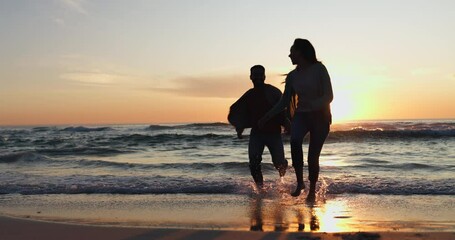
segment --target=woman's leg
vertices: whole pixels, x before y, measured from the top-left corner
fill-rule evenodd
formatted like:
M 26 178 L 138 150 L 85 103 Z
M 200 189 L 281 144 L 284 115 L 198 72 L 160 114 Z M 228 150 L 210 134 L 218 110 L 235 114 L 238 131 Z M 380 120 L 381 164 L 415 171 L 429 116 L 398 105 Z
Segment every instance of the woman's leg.
M 310 139 L 308 155 L 308 166 L 309 174 L 310 188 L 308 198 L 315 198 L 316 186 L 316 182 L 318 181 L 319 169 L 319 159 L 322 148 L 326 138 L 328 135 L 330 128 L 330 124 L 324 120 L 324 118 L 317 113 L 314 113 L 310 129 Z
M 292 164 L 295 170 L 297 182 L 297 186 L 295 191 L 290 195 L 295 196 L 300 196 L 301 190 L 305 188 L 303 178 L 303 154 L 302 145 L 304 137 L 308 131 L 307 123 L 305 113 L 296 113 L 292 122 L 291 131 L 291 148 Z

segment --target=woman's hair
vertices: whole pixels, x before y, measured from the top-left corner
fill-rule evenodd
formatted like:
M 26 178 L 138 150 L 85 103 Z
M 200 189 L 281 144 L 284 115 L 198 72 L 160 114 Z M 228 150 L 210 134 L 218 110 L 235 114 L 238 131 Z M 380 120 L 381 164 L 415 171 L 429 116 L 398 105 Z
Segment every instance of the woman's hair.
M 315 50 L 313 46 L 307 39 L 303 39 L 297 38 L 297 40 L 296 38 L 292 47 L 301 53 L 304 59 L 305 59 L 311 63 L 314 63 L 319 62 L 316 57 L 316 54 Z

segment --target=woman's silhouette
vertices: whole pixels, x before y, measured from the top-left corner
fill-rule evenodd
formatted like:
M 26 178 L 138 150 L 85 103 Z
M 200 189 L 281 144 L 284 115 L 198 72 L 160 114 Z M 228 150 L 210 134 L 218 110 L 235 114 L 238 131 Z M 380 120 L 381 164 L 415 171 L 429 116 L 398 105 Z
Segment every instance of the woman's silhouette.
M 291 196 L 299 196 L 301 192 L 305 187 L 303 179 L 303 157 L 302 144 L 305 136 L 309 131 L 310 137 L 308 156 L 308 163 L 310 187 L 308 198 L 310 200 L 314 200 L 316 191 L 316 183 L 318 179 L 319 171 L 319 158 L 322 147 L 330 129 L 331 119 L 330 104 L 333 99 L 333 93 L 330 78 L 327 69 L 321 62 L 317 60 L 315 50 L 311 43 L 305 39 L 295 39 L 294 43 L 291 48 L 289 56 L 293 65 L 297 65 L 295 69 L 287 74 L 284 93 L 281 99 L 259 122 L 259 126 L 263 126 L 270 118 L 287 108 L 292 119 L 291 132 L 291 153 L 293 166 L 295 170 L 297 181 L 297 187 Z

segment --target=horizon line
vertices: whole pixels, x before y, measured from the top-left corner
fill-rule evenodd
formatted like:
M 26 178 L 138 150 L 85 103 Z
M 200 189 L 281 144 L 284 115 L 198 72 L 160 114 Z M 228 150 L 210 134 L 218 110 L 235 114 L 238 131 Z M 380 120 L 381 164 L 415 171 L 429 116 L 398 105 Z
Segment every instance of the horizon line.
M 130 122 L 114 123 L 71 123 L 51 124 L 19 124 L 16 125 L 12 124 L 0 124 L 0 127 L 28 127 L 51 126 L 91 126 L 112 125 L 158 125 L 163 124 L 161 125 L 176 124 L 198 124 L 223 123 L 230 124 L 226 121 L 212 121 L 208 122 L 200 121 L 202 122 L 191 121 L 185 122 L 181 122 L 151 122 L 147 123 L 143 122 L 135 123 Z M 400 118 L 392 119 L 394 118 L 382 119 L 366 119 L 350 120 L 334 121 L 331 125 L 338 124 L 357 122 L 382 121 L 426 121 L 432 121 L 455 120 L 455 116 L 451 118 L 414 118 L 416 119 L 408 118 Z

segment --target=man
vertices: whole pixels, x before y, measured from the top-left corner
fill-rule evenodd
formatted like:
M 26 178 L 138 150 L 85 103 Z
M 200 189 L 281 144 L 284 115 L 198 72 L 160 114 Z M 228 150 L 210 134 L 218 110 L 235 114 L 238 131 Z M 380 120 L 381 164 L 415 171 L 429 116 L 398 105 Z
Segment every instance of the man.
M 258 120 L 262 118 L 280 99 L 282 94 L 280 90 L 273 86 L 264 83 L 266 78 L 265 73 L 265 68 L 260 65 L 256 65 L 250 68 L 250 78 L 255 88 L 250 89 L 239 99 L 231 106 L 228 118 L 229 122 L 236 127 L 237 134 L 238 138 L 242 138 L 242 133 L 245 128 L 251 128 L 248 150 L 249 156 L 249 166 L 253 179 L 258 187 L 262 189 L 263 183 L 263 175 L 261 169 L 262 156 L 265 146 L 267 146 L 271 155 L 273 164 L 278 171 L 281 177 L 285 175 L 288 163 L 285 158 L 283 144 L 281 136 L 281 126 L 289 127 L 287 118 L 285 116 L 284 112 L 278 115 L 268 122 L 261 128 L 258 127 Z

